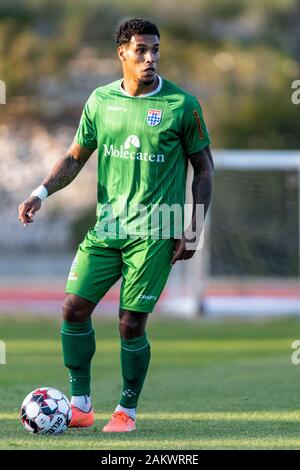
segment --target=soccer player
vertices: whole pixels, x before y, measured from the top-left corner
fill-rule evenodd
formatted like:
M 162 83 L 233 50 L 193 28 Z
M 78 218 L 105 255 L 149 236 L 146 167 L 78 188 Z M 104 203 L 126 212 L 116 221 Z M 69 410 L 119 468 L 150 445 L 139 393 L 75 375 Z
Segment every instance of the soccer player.
M 195 250 L 188 247 L 186 232 L 175 238 L 174 223 L 170 225 L 169 237 L 164 235 L 159 224 L 149 231 L 156 208 L 164 206 L 184 208 L 187 162 L 191 163 L 194 173 L 192 186 L 193 210 L 191 225 L 195 225 L 195 205 L 203 205 L 206 214 L 211 199 L 213 164 L 209 145 L 210 141 L 199 103 L 193 96 L 157 74 L 157 65 L 159 58 L 160 34 L 156 25 L 144 19 L 135 18 L 122 24 L 117 31 L 117 50 L 123 71 L 123 78 L 94 90 L 85 105 L 74 141 L 63 158 L 58 161 L 39 187 L 19 206 L 19 219 L 25 225 L 32 222 L 35 212 L 39 210 L 44 199 L 67 186 L 78 174 L 96 148 L 98 155 L 98 197 L 96 225 L 88 231 L 75 256 L 66 285 L 66 294 L 63 310 L 62 341 L 64 362 L 69 371 L 73 414 L 70 427 L 87 427 L 94 424 L 94 416 L 90 393 L 91 361 L 95 352 L 95 341 L 91 315 L 95 307 L 112 285 L 121 277 L 119 324 L 123 388 L 119 402 L 110 420 L 103 428 L 103 432 L 128 432 L 136 429 L 136 410 L 150 360 L 150 346 L 145 330 L 148 315 L 153 309 L 165 285 L 171 269 L 177 260 L 186 260 L 193 256 Z

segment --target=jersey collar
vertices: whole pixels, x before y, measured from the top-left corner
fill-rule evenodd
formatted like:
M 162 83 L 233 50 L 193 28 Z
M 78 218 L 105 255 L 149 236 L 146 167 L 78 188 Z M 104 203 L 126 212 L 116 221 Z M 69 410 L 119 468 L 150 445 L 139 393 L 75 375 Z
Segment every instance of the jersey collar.
M 162 80 L 160 76 L 158 75 L 157 74 L 159 81 L 158 85 L 155 89 L 148 93 L 139 95 L 137 96 L 133 96 L 129 94 L 123 89 L 122 84 L 123 81 L 121 81 L 120 86 L 120 91 L 125 95 L 132 98 L 143 98 L 155 95 L 156 94 L 161 90 L 162 86 Z

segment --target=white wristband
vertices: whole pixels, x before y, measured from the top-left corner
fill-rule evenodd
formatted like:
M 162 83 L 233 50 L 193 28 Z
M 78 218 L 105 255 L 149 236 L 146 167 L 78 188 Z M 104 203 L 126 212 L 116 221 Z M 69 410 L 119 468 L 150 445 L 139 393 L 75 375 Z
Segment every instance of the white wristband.
M 48 192 L 46 188 L 42 185 L 41 185 L 35 189 L 31 194 L 31 196 L 35 196 L 39 197 L 42 201 L 47 198 L 48 194 Z

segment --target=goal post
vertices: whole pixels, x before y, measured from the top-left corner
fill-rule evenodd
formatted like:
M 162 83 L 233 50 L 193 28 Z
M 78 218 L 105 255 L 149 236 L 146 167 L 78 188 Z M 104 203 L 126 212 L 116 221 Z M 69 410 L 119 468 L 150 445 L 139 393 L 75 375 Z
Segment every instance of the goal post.
M 159 310 L 182 315 L 195 315 L 202 310 L 208 315 L 227 314 L 231 315 L 248 314 L 300 314 L 300 286 L 299 282 L 300 250 L 300 152 L 285 150 L 214 150 L 213 155 L 215 167 L 213 196 L 206 222 L 204 246 L 191 260 L 178 262 L 173 269 L 165 295 L 162 300 Z M 187 202 L 191 202 L 191 193 L 192 171 L 189 167 L 187 186 Z

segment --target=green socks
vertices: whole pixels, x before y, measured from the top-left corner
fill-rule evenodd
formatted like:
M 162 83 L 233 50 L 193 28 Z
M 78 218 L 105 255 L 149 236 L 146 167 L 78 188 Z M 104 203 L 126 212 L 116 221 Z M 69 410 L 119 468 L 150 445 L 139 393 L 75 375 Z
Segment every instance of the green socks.
M 71 396 L 90 395 L 90 384 L 91 376 L 90 372 L 91 366 L 91 361 L 96 349 L 95 337 L 91 319 L 81 323 L 71 323 L 64 320 L 61 333 L 62 337 L 62 343 L 64 362 L 65 366 L 69 369 L 69 373 L 71 386 Z
M 94 330 L 93 329 L 91 319 L 87 321 L 82 323 L 72 323 L 64 321 L 62 327 L 62 343 L 64 362 L 65 366 L 69 369 L 71 388 L 71 396 L 90 395 L 91 365 L 91 361 L 96 349 Z M 121 406 L 127 408 L 136 408 L 140 394 L 142 390 L 148 367 L 150 360 L 150 346 L 146 334 L 129 340 L 121 339 L 121 364 L 123 380 L 123 390 L 120 402 Z
M 146 376 L 150 359 L 150 345 L 147 339 L 146 332 L 144 335 L 128 340 L 121 338 L 121 364 L 123 380 L 123 390 L 120 402 L 120 406 L 127 408 L 136 408 L 139 397 L 142 390 L 144 381 Z

